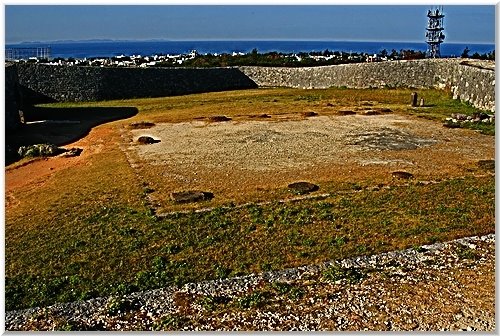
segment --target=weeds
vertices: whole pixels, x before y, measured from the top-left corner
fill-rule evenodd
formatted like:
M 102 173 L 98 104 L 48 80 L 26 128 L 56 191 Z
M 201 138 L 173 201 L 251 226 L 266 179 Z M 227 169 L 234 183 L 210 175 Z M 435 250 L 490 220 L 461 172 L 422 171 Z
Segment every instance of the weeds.
M 202 296 L 198 298 L 197 303 L 202 306 L 205 310 L 212 311 L 216 310 L 219 307 L 224 306 L 230 303 L 231 299 L 228 297 L 223 296 L 219 296 L 205 295 L 207 296 Z
M 339 248 L 345 245 L 347 241 L 347 238 L 344 236 L 336 236 L 329 239 L 328 242 L 329 245 L 334 247 Z
M 153 330 L 158 331 L 171 331 L 180 330 L 189 322 L 188 318 L 179 314 L 168 314 L 160 319 L 160 320 L 153 325 Z
M 237 306 L 242 309 L 257 308 L 261 307 L 265 304 L 267 299 L 268 299 L 269 293 L 267 292 L 256 291 L 254 292 L 249 294 L 241 298 L 237 301 Z
M 457 244 L 456 250 L 455 250 L 459 259 L 466 259 L 473 260 L 481 258 L 479 252 L 474 249 L 471 248 L 461 244 Z
M 108 301 L 106 305 L 106 314 L 109 316 L 114 316 L 126 313 L 126 312 L 137 309 L 139 306 L 139 302 L 135 299 L 130 300 L 125 298 L 115 297 L 111 297 Z
M 301 101 L 303 100 L 309 102 L 319 101 L 323 99 L 322 95 L 300 95 L 295 98 L 296 101 Z
M 331 282 L 344 281 L 349 284 L 355 284 L 361 282 L 365 278 L 365 274 L 358 270 L 354 268 L 345 268 L 335 265 L 329 267 L 323 271 L 323 279 Z
M 275 282 L 271 284 L 271 288 L 279 294 L 282 295 L 286 295 L 289 299 L 293 300 L 297 300 L 301 298 L 305 295 L 305 291 L 300 287 L 292 284 L 281 282 Z
M 218 264 L 215 268 L 215 277 L 221 279 L 226 278 L 231 274 L 232 270 L 229 268 L 219 265 Z

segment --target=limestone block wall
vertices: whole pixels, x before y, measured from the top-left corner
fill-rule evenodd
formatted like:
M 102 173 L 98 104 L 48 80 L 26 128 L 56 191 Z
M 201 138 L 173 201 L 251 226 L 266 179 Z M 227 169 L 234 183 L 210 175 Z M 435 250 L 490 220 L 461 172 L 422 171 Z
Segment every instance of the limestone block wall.
M 478 108 L 493 111 L 495 110 L 495 71 L 491 69 L 483 69 L 465 64 L 463 59 L 426 59 L 425 60 L 397 61 L 374 63 L 366 63 L 331 66 L 296 68 L 262 67 L 240 67 L 241 71 L 249 77 L 260 86 L 307 88 L 322 88 L 337 87 L 360 88 L 404 87 L 417 88 L 439 88 L 451 90 L 453 97 L 469 103 Z
M 236 68 L 145 68 L 131 68 L 125 69 L 121 68 L 106 68 L 101 79 L 103 87 L 99 97 L 101 99 L 115 99 L 168 96 L 180 95 L 193 93 L 210 92 L 254 88 L 258 88 L 255 83 Z
M 198 69 L 176 68 L 128 68 L 61 66 L 57 66 L 30 64 L 19 64 L 19 81 L 23 97 L 31 103 L 38 103 L 48 101 L 92 101 L 118 99 L 167 96 L 216 91 L 256 88 L 256 84 L 236 68 L 202 68 Z
M 464 59 L 426 59 L 424 60 L 379 62 L 317 67 L 291 68 L 269 67 L 207 68 L 111 68 L 22 64 L 17 65 L 20 88 L 24 100 L 29 103 L 37 103 L 47 101 L 91 101 L 115 99 L 168 96 L 194 93 L 265 87 L 327 88 L 332 87 L 367 88 L 378 87 L 443 88 L 452 92 L 454 98 L 467 102 L 478 108 L 495 111 L 495 68 L 486 69 L 464 64 Z
M 410 87 L 421 88 L 433 86 L 434 78 L 434 66 L 433 62 L 403 61 L 397 62 L 369 63 L 350 64 L 330 66 L 296 68 L 264 67 L 241 67 L 240 69 L 260 86 L 278 86 L 302 88 L 321 88 L 338 87 L 359 88 L 382 87 Z
M 51 102 L 56 101 L 83 101 L 102 100 L 103 83 L 101 79 L 103 76 L 103 68 L 96 67 L 58 66 L 43 65 L 37 64 L 17 63 L 20 90 L 24 100 L 27 104 Z
M 442 79 L 442 80 L 451 91 L 454 99 L 459 99 L 462 101 L 468 102 L 478 108 L 491 111 L 495 111 L 495 71 L 485 69 L 481 69 L 476 67 L 459 64 L 455 66 L 455 70 L 452 76 Z

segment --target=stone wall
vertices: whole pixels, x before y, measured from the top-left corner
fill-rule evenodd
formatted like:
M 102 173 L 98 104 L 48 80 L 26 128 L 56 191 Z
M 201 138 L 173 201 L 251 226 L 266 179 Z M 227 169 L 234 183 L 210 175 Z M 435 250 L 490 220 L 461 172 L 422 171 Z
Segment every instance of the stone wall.
M 432 62 L 398 61 L 399 62 L 364 63 L 329 66 L 296 68 L 262 67 L 241 67 L 242 71 L 251 78 L 260 86 L 293 87 L 306 89 L 313 88 L 345 87 L 352 88 L 389 87 L 408 87 L 423 88 L 432 86 L 434 79 L 434 65 Z
M 377 87 L 442 88 L 452 91 L 454 98 L 467 102 L 478 108 L 495 111 L 495 76 L 494 65 L 486 69 L 465 64 L 464 59 L 427 59 L 425 60 L 381 62 L 331 66 L 296 68 L 262 67 L 216 68 L 198 68 L 194 69 L 180 68 L 110 68 L 67 66 L 56 66 L 29 64 L 18 64 L 18 76 L 23 97 L 27 102 L 34 103 L 49 101 L 90 101 L 116 99 L 166 96 L 205 92 L 265 87 L 327 88 L 332 87 L 366 88 Z
M 78 67 L 41 65 L 35 64 L 21 63 L 17 65 L 18 69 L 19 83 L 23 101 L 29 104 L 41 103 L 59 101 L 84 101 L 101 100 L 103 68 L 95 67 Z
M 30 103 L 38 103 L 54 101 L 92 101 L 118 99 L 168 96 L 194 93 L 256 88 L 256 84 L 236 68 L 202 68 L 198 69 L 180 68 L 112 68 L 67 66 L 57 66 L 30 64 L 19 64 L 18 68 L 20 88 L 24 99 Z
M 439 88 L 451 90 L 453 97 L 469 103 L 478 108 L 493 111 L 495 110 L 495 73 L 494 68 L 482 68 L 465 64 L 463 59 L 426 59 L 424 60 L 383 62 L 377 63 L 365 63 L 331 66 L 296 68 L 262 67 L 239 67 L 244 73 L 260 86 L 307 88 L 322 88 L 337 87 L 360 88 L 404 87 L 417 88 Z
M 102 81 L 102 89 L 99 96 L 100 99 L 115 99 L 170 96 L 197 93 L 256 88 L 257 86 L 253 81 L 236 68 L 148 68 L 144 69 L 140 68 L 131 68 L 127 69 L 119 68 L 108 68 L 103 72 Z
M 491 111 L 495 111 L 495 71 L 493 70 L 478 68 L 474 66 L 459 64 L 455 66 L 455 70 L 452 76 L 447 76 L 441 79 L 441 85 L 451 90 L 454 99 L 459 99 L 462 101 L 468 102 L 478 108 Z M 444 70 L 441 70 L 440 74 L 444 74 Z
M 19 111 L 19 103 L 18 82 L 18 78 L 16 69 L 15 65 L 11 64 L 6 64 L 5 69 L 5 129 L 7 133 L 13 131 L 17 129 L 21 126 L 21 121 Z

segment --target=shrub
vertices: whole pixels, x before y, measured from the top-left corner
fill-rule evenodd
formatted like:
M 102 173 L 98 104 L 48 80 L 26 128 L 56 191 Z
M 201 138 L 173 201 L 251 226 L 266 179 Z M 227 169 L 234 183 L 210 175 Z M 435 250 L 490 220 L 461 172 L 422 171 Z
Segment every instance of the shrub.
M 257 291 L 243 297 L 238 300 L 238 307 L 246 309 L 251 308 L 255 308 L 263 306 L 267 297 L 266 292 L 261 292 Z
M 134 310 L 138 308 L 139 306 L 139 302 L 135 299 L 130 300 L 125 298 L 115 297 L 113 297 L 108 300 L 106 307 L 106 314 L 110 316 L 115 316 L 117 315 L 126 313 L 128 311 Z
M 354 284 L 359 282 L 363 280 L 365 276 L 362 272 L 353 268 L 345 268 L 335 265 L 327 268 L 323 273 L 323 277 L 325 280 L 335 282 L 343 280 L 349 284 Z
M 18 153 L 21 158 L 28 157 L 37 157 L 52 156 L 60 154 L 64 152 L 64 150 L 52 144 L 37 144 L 29 146 L 22 146 L 18 149 Z

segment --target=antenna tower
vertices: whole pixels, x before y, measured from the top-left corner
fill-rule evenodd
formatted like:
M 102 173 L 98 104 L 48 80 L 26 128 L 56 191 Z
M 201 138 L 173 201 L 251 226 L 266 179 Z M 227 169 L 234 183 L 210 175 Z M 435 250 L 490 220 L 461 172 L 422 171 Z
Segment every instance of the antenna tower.
M 444 29 L 443 24 L 444 17 L 442 5 L 436 8 L 430 9 L 427 14 L 428 19 L 428 23 L 426 35 L 426 43 L 428 44 L 427 51 L 427 58 L 437 58 L 441 57 L 440 50 L 440 45 L 444 40 L 445 36 L 443 32 Z

